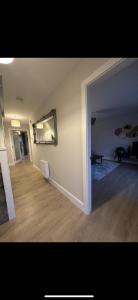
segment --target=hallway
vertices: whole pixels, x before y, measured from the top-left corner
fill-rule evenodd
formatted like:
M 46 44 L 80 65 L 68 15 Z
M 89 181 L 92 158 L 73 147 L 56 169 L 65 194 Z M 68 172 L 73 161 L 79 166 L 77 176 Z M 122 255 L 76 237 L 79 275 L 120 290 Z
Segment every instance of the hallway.
M 64 242 L 73 241 L 77 242 L 90 241 L 104 242 L 113 241 L 138 241 L 138 201 L 129 201 L 130 192 L 127 188 L 97 209 L 92 214 L 88 216 L 81 212 L 79 208 L 75 207 L 69 200 L 43 178 L 37 169 L 33 167 L 32 163 L 27 161 L 19 163 L 15 166 L 11 167 L 11 175 L 16 211 L 16 219 L 1 225 L 0 226 L 0 242 Z M 132 188 L 133 196 L 134 194 L 134 189 L 137 188 L 134 183 Z M 128 197 L 125 196 L 128 192 Z

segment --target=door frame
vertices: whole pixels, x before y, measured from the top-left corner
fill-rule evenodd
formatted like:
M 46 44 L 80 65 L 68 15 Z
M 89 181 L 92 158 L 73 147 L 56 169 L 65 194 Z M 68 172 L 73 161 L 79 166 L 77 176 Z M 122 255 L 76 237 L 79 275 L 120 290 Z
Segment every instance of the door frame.
M 83 195 L 84 211 L 86 214 L 90 214 L 93 210 L 92 188 L 91 171 L 91 159 L 90 161 L 91 153 L 91 114 L 89 113 L 88 106 L 87 89 L 89 85 L 95 84 L 95 82 L 100 80 L 103 77 L 108 75 L 110 76 L 115 73 L 117 69 L 119 71 L 122 69 L 137 60 L 137 58 L 111 58 L 88 77 L 82 82 L 81 89 L 81 95 L 82 103 L 81 101 L 82 113 L 82 152 L 83 158 L 82 156 L 83 164 Z
M 0 161 L 2 172 L 3 181 L 5 194 L 6 198 L 7 209 L 8 211 L 9 220 L 11 220 L 15 218 L 16 217 L 15 208 L 14 200 L 13 195 L 11 181 L 9 167 L 8 162 L 7 149 L 4 147 L 0 149 Z
M 20 162 L 21 162 L 21 152 L 19 148 L 20 154 L 20 159 L 18 160 L 16 160 L 15 147 L 13 137 L 13 131 L 17 131 L 19 130 L 11 129 L 10 130 L 11 144 L 12 159 L 14 161 L 12 163 L 16 164 Z
M 29 157 L 31 162 L 32 160 L 31 153 L 31 149 L 30 138 L 29 131 L 28 129 L 16 128 L 18 129 L 13 128 L 9 128 L 9 135 L 10 145 L 12 157 L 12 161 L 11 165 L 15 165 L 15 164 L 20 162 L 22 161 L 21 159 L 17 161 L 15 159 L 15 151 L 13 139 L 12 131 L 18 131 L 27 132 L 28 141 L 29 151 Z

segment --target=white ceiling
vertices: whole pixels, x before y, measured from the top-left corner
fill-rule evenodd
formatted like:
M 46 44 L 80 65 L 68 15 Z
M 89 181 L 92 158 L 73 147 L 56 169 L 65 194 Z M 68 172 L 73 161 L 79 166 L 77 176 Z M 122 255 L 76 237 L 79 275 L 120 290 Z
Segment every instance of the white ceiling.
M 25 121 L 29 118 L 32 113 L 40 106 L 43 101 L 46 101 L 47 96 L 54 90 L 71 70 L 80 60 L 80 58 L 16 58 L 12 63 L 8 65 L 4 65 L 0 64 L 0 72 L 3 76 L 3 87 L 5 107 L 5 116 L 8 118 L 12 118 L 14 115 Z M 17 96 L 24 98 L 23 103 L 16 100 Z
M 127 113 L 138 113 L 138 59 L 135 62 L 113 75 L 107 79 L 101 80 L 94 85 L 88 88 L 88 94 L 89 100 L 91 104 L 91 111 L 97 113 L 93 114 L 98 118 L 103 118 L 110 117 L 114 115 L 122 114 Z

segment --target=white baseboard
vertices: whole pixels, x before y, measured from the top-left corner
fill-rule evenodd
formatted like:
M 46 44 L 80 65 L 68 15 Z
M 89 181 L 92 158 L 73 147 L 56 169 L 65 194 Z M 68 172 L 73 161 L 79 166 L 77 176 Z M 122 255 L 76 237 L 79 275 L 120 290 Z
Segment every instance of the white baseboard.
M 14 166 L 16 164 L 14 163 L 9 163 L 9 167 Z
M 40 168 L 34 164 L 33 165 L 34 169 L 35 168 L 40 172 L 41 172 Z
M 50 177 L 48 181 L 55 187 L 63 194 L 79 208 L 85 213 L 87 214 L 87 212 L 86 212 L 84 207 L 84 203 L 81 201 L 66 189 L 54 180 L 51 178 Z M 40 173 L 41 171 L 39 167 L 38 167 L 34 164 L 33 165 Z
M 122 163 L 126 163 L 131 164 L 138 165 L 138 161 L 135 161 L 131 160 L 133 161 L 130 160 L 124 159 L 120 162 Z M 108 157 L 104 157 L 103 159 L 112 161 L 117 162 L 119 161 L 115 160 L 113 159 L 115 158 Z
M 51 178 L 50 177 L 49 182 L 55 187 L 70 200 L 74 203 L 72 204 L 74 204 L 84 212 L 85 212 L 84 207 L 84 203 L 81 201 L 75 196 L 62 186 L 54 180 Z
M 103 159 L 104 160 L 105 159 L 106 160 L 115 161 L 114 158 L 110 157 L 108 157 L 104 156 Z
M 125 159 L 127 160 L 123 160 L 122 163 L 124 162 L 125 163 L 136 165 L 138 165 L 138 162 L 136 161 L 132 161 Z

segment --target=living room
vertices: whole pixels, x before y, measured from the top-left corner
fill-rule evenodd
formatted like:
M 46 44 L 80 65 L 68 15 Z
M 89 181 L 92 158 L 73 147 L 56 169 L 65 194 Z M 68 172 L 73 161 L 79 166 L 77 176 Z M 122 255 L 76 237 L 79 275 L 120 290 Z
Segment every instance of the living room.
M 92 180 L 93 186 L 92 193 L 94 202 L 94 209 L 111 200 L 115 197 L 119 197 L 120 193 L 126 192 L 126 187 L 129 188 L 134 187 L 136 183 L 138 168 L 138 100 L 137 102 L 138 88 L 137 82 L 138 74 L 138 62 L 134 62 L 134 63 L 106 79 L 98 83 L 94 86 L 88 88 L 88 95 L 89 103 L 91 103 L 91 123 L 92 145 L 91 153 L 92 173 Z M 131 197 L 131 190 L 130 192 L 130 199 Z

